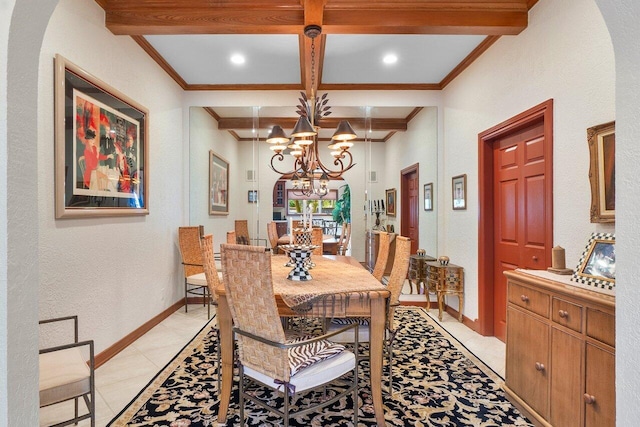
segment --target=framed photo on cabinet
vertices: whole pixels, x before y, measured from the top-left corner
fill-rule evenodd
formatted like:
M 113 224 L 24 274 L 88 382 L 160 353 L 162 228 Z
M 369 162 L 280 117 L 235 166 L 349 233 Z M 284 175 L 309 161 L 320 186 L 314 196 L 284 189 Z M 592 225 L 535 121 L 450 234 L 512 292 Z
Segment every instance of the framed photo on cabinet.
M 589 174 L 591 190 L 591 200 L 590 219 L 592 223 L 600 223 L 615 222 L 615 122 L 612 121 L 604 124 L 592 127 L 587 129 L 587 136 L 590 154 L 590 169 Z
M 452 206 L 454 210 L 465 210 L 467 206 L 466 203 L 466 174 L 461 175 L 452 177 Z
M 148 143 L 147 138 L 149 126 L 147 109 L 106 83 L 98 79 L 60 55 L 56 55 L 54 73 L 55 175 L 55 218 L 70 218 L 145 215 L 149 213 L 148 187 L 149 183 Z
M 212 149 L 209 152 L 209 215 L 227 215 L 229 212 L 229 162 L 217 154 Z
M 577 267 L 573 275 L 571 280 L 594 287 L 607 290 L 613 290 L 615 283 L 615 268 L 616 264 L 615 249 L 615 235 L 611 233 L 592 233 L 583 252 Z

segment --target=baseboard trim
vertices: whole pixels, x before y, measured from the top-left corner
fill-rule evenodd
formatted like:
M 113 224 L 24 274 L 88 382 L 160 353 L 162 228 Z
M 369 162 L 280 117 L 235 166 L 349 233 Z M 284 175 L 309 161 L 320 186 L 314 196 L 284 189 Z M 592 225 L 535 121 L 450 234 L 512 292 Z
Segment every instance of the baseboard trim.
M 181 299 L 163 311 L 109 347 L 95 356 L 95 368 L 99 367 L 122 351 L 147 332 L 160 323 L 176 311 L 184 306 L 184 299 Z M 192 302 L 190 298 L 188 302 Z

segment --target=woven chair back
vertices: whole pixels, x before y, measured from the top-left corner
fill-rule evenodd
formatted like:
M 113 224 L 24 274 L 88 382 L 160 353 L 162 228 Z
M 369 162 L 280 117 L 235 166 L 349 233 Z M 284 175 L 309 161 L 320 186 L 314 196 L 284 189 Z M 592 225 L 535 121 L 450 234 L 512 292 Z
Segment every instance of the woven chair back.
M 179 227 L 178 234 L 180 251 L 184 268 L 183 269 L 185 277 L 204 272 L 203 267 L 201 248 L 200 245 L 201 235 L 203 228 L 200 226 L 185 226 L 183 227 Z
M 337 246 L 338 251 L 338 255 L 345 255 L 346 252 L 349 245 L 351 230 L 351 223 L 344 223 L 342 226 L 342 232 L 339 238 Z
M 276 304 L 272 281 L 271 264 L 271 255 L 263 246 L 221 245 L 221 255 L 224 287 L 234 326 L 253 335 L 284 344 L 285 336 Z M 290 378 L 290 371 L 287 350 L 271 346 L 237 334 L 240 361 L 246 366 L 264 374 L 288 382 Z
M 227 234 L 227 238 L 226 240 L 227 244 L 237 244 L 236 232 L 234 231 L 228 231 Z
M 396 240 L 395 255 L 392 269 L 387 287 L 390 293 L 388 316 L 387 315 L 388 327 L 391 331 L 395 330 L 394 317 L 395 306 L 399 304 L 399 300 L 405 280 L 407 276 L 411 251 L 411 242 L 410 238 L 402 236 L 397 236 Z
M 322 255 L 323 253 L 323 230 L 324 229 L 316 227 L 312 228 L 311 240 L 311 244 L 316 246 L 318 247 L 313 250 L 312 255 Z
M 235 228 L 237 243 L 249 245 L 250 243 L 250 239 L 248 225 L 248 220 L 235 220 Z
M 267 232 L 269 240 L 273 253 L 276 253 L 278 245 L 278 238 L 279 238 L 277 230 L 277 224 L 274 222 L 271 222 L 267 223 Z
M 204 271 L 211 299 L 215 302 L 217 300 L 216 289 L 221 285 L 215 263 L 213 248 L 213 236 L 210 234 L 202 237 L 201 243 L 201 247 Z
M 378 281 L 382 281 L 382 280 L 387 263 L 389 255 L 390 243 L 390 234 L 386 232 L 379 232 L 379 243 L 376 262 L 372 274 Z

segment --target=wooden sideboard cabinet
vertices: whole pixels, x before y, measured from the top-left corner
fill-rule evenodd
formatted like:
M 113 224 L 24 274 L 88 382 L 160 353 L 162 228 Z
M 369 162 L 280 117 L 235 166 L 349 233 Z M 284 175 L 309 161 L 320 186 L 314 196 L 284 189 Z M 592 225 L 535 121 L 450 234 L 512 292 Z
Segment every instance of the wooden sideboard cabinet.
M 549 278 L 550 274 L 521 271 L 506 271 L 508 293 L 507 318 L 505 391 L 544 426 L 565 427 L 579 426 L 596 427 L 615 426 L 615 297 L 578 287 Z

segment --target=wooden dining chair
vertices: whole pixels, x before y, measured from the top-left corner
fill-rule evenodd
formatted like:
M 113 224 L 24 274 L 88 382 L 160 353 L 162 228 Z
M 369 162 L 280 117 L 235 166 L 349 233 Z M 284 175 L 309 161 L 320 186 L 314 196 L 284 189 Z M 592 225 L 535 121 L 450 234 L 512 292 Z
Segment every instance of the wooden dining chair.
M 337 246 L 337 255 L 345 255 L 348 249 L 350 241 L 351 229 L 351 223 L 344 223 L 342 226 L 342 231 L 339 238 Z
M 257 244 L 260 244 L 260 242 L 263 242 L 265 247 L 267 246 L 267 240 L 259 238 L 251 238 L 249 233 L 248 222 L 247 220 L 235 220 L 235 228 L 237 243 L 240 244 L 251 245 L 253 241 Z
M 390 245 L 390 234 L 386 232 L 378 232 L 379 236 L 378 250 L 377 254 L 377 258 L 372 274 L 378 281 L 382 282 L 389 255 Z
M 183 267 L 185 292 L 185 312 L 188 312 L 188 295 L 196 295 L 203 298 L 203 302 L 207 307 L 208 319 L 210 316 L 210 303 L 211 301 L 204 271 L 201 248 L 201 237 L 204 233 L 204 226 L 183 226 L 178 229 L 179 244 Z
M 311 240 L 311 244 L 317 246 L 312 252 L 312 255 L 323 255 L 323 229 L 318 227 L 312 228 Z
M 392 269 L 387 286 L 390 295 L 387 307 L 384 344 L 387 352 L 389 371 L 389 394 L 393 392 L 392 370 L 393 362 L 393 346 L 398 327 L 394 320 L 395 308 L 400 305 L 399 299 L 408 272 L 411 249 L 411 240 L 407 237 L 401 236 L 397 236 L 394 260 Z M 339 318 L 329 319 L 325 327 L 326 332 L 330 333 L 347 324 L 358 324 L 359 338 L 360 342 L 369 342 L 370 335 L 369 330 L 370 318 L 351 317 L 353 318 Z M 340 334 L 331 339 L 337 342 L 346 343 L 353 341 L 353 337 L 350 332 Z
M 260 247 L 239 245 L 221 245 L 223 281 L 238 343 L 240 424 L 244 425 L 244 404 L 245 398 L 284 418 L 284 427 L 289 426 L 289 419 L 323 408 L 351 394 L 353 401 L 353 426 L 358 425 L 358 401 L 357 388 L 358 366 L 357 355 L 346 350 L 344 346 L 329 341 L 331 334 L 316 336 L 286 334 L 279 316 L 272 280 L 271 254 Z M 322 397 L 316 404 L 300 401 L 295 412 L 291 410 L 297 394 L 324 386 L 339 378 L 348 381 L 349 386 L 329 399 Z M 275 408 L 260 398 L 263 393 L 248 392 L 246 388 L 252 384 L 284 393 L 283 407 Z M 350 324 L 347 328 L 354 329 L 357 349 L 357 328 Z M 350 380 L 342 378 L 349 373 L 353 375 Z M 344 328 L 336 333 L 345 332 Z M 347 408 L 340 408 L 344 413 Z
M 279 254 L 278 241 L 279 238 L 277 230 L 277 225 L 274 221 L 267 223 L 267 233 L 271 247 L 272 253 L 274 254 Z
M 209 234 L 202 237 L 201 244 L 201 251 L 202 255 L 204 272 L 206 279 L 207 285 L 211 299 L 211 303 L 216 309 L 218 305 L 216 290 L 221 285 L 220 276 L 215 263 L 215 255 L 213 251 L 213 235 Z M 217 372 L 218 390 L 220 390 L 221 381 L 220 342 L 219 330 L 216 326 L 215 328 L 217 336 L 216 343 L 216 354 Z

